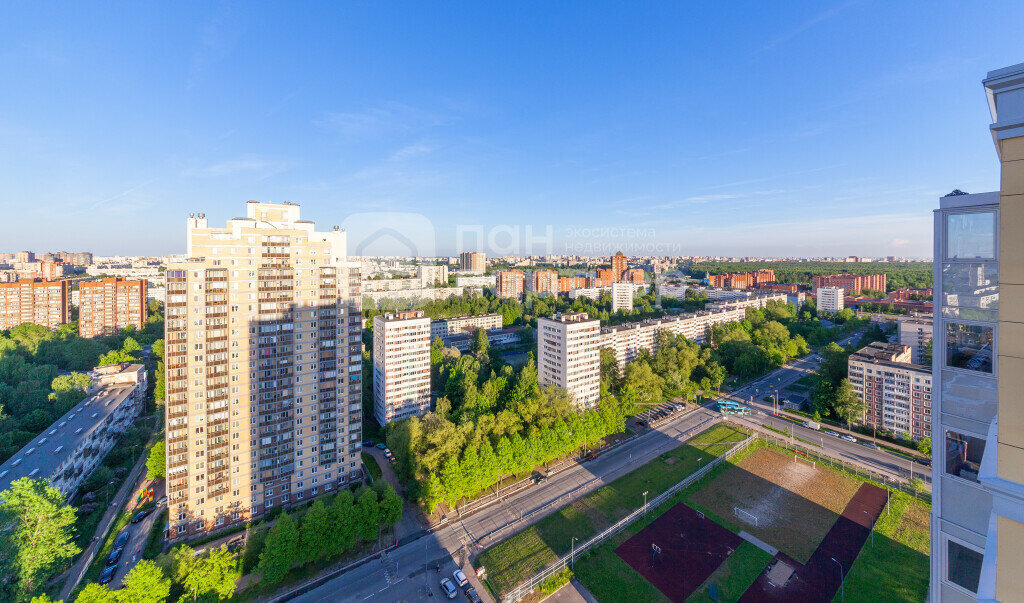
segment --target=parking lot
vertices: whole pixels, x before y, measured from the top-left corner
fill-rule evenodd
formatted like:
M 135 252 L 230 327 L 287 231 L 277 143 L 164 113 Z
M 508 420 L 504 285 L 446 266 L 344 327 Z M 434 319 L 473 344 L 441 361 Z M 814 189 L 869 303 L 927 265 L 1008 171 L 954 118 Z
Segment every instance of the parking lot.
M 685 412 L 690 405 L 681 400 L 666 402 L 651 408 L 637 415 L 634 419 L 637 426 L 646 427 L 651 427 L 672 416 Z

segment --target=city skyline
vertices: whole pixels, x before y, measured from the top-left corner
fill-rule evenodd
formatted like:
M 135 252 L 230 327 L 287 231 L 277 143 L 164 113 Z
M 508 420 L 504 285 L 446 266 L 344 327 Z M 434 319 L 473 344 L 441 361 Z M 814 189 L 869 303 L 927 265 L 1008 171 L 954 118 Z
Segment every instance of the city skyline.
M 9 10 L 0 28 L 0 72 L 21 91 L 0 99 L 0 129 L 8 142 L 0 153 L 5 248 L 16 249 L 91 249 L 99 255 L 161 255 L 185 251 L 180 231 L 188 212 L 206 211 L 217 224 L 232 218 L 245 200 L 298 202 L 322 224 L 356 229 L 385 219 L 432 243 L 435 256 L 479 249 L 501 256 L 492 246 L 456 247 L 457 228 L 494 234 L 501 247 L 516 237 L 524 254 L 531 239 L 551 246 L 533 253 L 608 255 L 621 248 L 629 255 L 931 256 L 931 214 L 936 198 L 957 187 L 972 193 L 998 189 L 990 138 L 975 125 L 987 116 L 977 101 L 977 74 L 992 65 L 1018 62 L 1011 31 L 1024 9 L 1010 2 L 999 5 L 1000 21 L 961 6 L 888 7 L 880 20 L 879 4 L 793 4 L 777 7 L 747 6 L 741 13 L 713 7 L 631 7 L 576 5 L 507 8 L 498 12 L 480 7 L 307 7 L 306 12 L 226 7 L 108 13 L 78 8 L 47 16 L 26 5 Z M 629 229 L 628 237 L 591 236 L 612 228 Z M 403 253 L 380 246 L 365 255 Z

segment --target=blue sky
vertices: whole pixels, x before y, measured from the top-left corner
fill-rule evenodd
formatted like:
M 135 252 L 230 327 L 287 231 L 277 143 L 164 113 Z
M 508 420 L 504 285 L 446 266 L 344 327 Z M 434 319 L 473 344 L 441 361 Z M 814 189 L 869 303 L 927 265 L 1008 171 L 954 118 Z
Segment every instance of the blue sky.
M 0 11 L 0 251 L 86 249 L 102 254 L 182 253 L 185 215 L 204 211 L 215 225 L 243 212 L 245 200 L 296 201 L 317 224 L 433 225 L 409 236 L 433 239 L 438 254 L 455 251 L 457 227 L 491 236 L 493 251 L 648 250 L 662 254 L 931 255 L 931 212 L 940 196 L 957 187 L 974 193 L 998 188 L 998 169 L 981 80 L 989 70 L 1024 61 L 1019 38 L 1024 2 L 784 2 L 738 3 L 457 2 L 435 3 L 224 3 L 128 3 L 98 8 L 8 1 Z M 423 215 L 390 218 L 368 211 Z

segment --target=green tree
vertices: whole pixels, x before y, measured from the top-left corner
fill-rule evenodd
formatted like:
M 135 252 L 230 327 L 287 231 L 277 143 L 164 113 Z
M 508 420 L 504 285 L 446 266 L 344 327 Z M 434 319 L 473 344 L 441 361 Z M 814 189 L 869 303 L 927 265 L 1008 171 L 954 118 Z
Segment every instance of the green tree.
M 186 591 L 191 591 L 193 600 L 200 596 L 211 594 L 221 600 L 228 599 L 234 593 L 236 582 L 241 575 L 240 563 L 236 556 L 228 550 L 225 544 L 219 548 L 210 550 L 208 554 L 198 559 L 193 570 L 184 580 L 183 585 Z
M 170 593 L 171 581 L 160 567 L 150 560 L 143 559 L 136 564 L 124 579 L 122 589 L 117 592 L 118 601 L 137 603 L 162 603 L 168 599 Z
M 384 487 L 381 495 L 379 504 L 380 512 L 380 520 L 383 525 L 390 527 L 395 525 L 401 520 L 402 514 L 402 499 L 389 484 Z
M 840 383 L 835 392 L 835 408 L 838 415 L 846 422 L 848 429 L 853 421 L 863 416 L 865 407 L 861 399 L 855 391 L 849 379 L 843 378 Z
M 932 452 L 932 441 L 930 437 L 925 437 L 917 442 L 917 448 L 920 453 L 927 456 L 931 456 Z
M 479 328 L 474 331 L 470 346 L 470 350 L 479 358 L 485 357 L 487 355 L 489 347 L 489 341 L 486 330 L 482 328 Z
M 153 445 L 146 463 L 147 467 L 147 479 L 151 480 L 165 477 L 165 444 L 162 439 Z
M 331 514 L 323 501 L 317 499 L 303 517 L 300 527 L 300 534 L 302 561 L 307 562 L 317 561 L 327 555 L 330 551 L 330 541 L 333 536 L 331 532 L 332 522 Z
M 261 523 L 250 529 L 250 530 L 245 542 L 245 548 L 242 557 L 242 572 L 249 573 L 256 569 L 268 535 L 269 528 L 265 523 Z
M 380 521 L 380 513 L 377 493 L 372 489 L 367 488 L 359 495 L 356 505 L 356 510 L 355 515 L 357 535 L 364 541 L 372 541 L 377 538 Z
M 157 564 L 161 566 L 172 581 L 182 585 L 195 568 L 198 560 L 195 553 L 194 549 L 186 545 L 178 545 L 171 550 L 169 554 L 157 557 Z
M 134 359 L 138 359 L 141 355 L 142 351 L 142 346 L 133 337 L 129 336 L 124 341 L 122 345 L 121 351 L 129 355 Z
M 135 358 L 129 354 L 120 350 L 113 350 L 101 356 L 98 362 L 98 366 L 105 366 L 118 364 L 135 362 Z
M 337 494 L 331 504 L 330 509 L 331 528 L 330 553 L 333 556 L 341 555 L 353 546 L 356 538 L 355 513 L 353 495 L 347 489 Z
M 117 594 L 109 590 L 106 586 L 95 583 L 89 583 L 84 587 L 75 600 L 75 603 L 117 603 L 118 599 Z
M 300 538 L 298 528 L 295 522 L 288 513 L 283 513 L 278 519 L 268 535 L 257 568 L 261 576 L 261 580 L 271 586 L 278 584 L 283 581 L 292 567 L 300 558 L 299 550 Z
M 9 526 L 0 535 L 0 566 L 6 575 L 16 577 L 19 596 L 23 598 L 32 593 L 48 579 L 59 565 L 81 551 L 74 543 L 71 532 L 75 523 L 76 509 L 65 503 L 63 496 L 57 488 L 49 486 L 46 480 L 39 480 L 25 477 L 14 481 L 7 490 L 0 492 L 0 525 Z

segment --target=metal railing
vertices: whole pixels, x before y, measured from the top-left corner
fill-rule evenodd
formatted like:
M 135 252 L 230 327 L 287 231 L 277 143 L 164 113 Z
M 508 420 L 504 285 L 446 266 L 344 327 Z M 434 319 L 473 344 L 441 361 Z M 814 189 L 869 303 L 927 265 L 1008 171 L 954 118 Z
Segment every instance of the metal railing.
M 647 513 L 651 508 L 656 508 L 678 492 L 704 477 L 716 467 L 739 452 L 747 449 L 751 442 L 757 439 L 757 435 L 752 435 L 735 445 L 656 497 L 646 502 L 631 513 L 597 535 L 572 548 L 571 552 L 545 568 L 512 590 L 503 600 L 510 602 L 519 601 L 532 592 L 547 580 L 568 568 L 573 562 L 575 558 L 590 549 L 601 544 Z
M 788 438 L 765 431 L 757 430 L 754 435 L 776 446 L 797 453 L 822 464 L 855 475 L 860 478 L 877 482 L 889 488 L 903 492 L 931 504 L 931 493 L 924 489 L 915 488 L 908 479 L 902 479 L 869 469 L 858 464 L 850 462 L 821 450 L 816 449 L 795 441 L 791 443 Z

